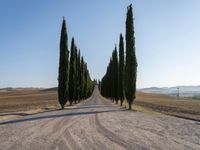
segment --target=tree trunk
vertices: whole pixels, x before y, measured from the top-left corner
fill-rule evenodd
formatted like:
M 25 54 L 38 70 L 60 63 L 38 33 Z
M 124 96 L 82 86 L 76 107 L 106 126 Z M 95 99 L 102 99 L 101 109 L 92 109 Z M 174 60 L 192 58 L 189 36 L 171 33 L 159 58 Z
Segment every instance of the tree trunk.
M 123 102 L 121 99 L 120 103 L 121 101 L 120 106 L 122 106 Z
M 132 106 L 130 102 L 129 103 L 129 109 L 130 111 L 132 109 L 131 105 Z
M 72 101 L 70 101 L 70 106 L 72 106 Z
M 64 105 L 62 103 L 61 105 L 61 109 L 63 110 L 64 109 Z

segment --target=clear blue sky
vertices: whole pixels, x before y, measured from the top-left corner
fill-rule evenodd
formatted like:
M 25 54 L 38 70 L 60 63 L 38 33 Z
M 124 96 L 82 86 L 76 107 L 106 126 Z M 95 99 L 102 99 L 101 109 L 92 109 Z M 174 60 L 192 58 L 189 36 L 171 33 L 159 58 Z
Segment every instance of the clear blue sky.
M 116 0 L 16 0 L 1 0 L 0 7 L 0 87 L 50 87 L 57 86 L 59 43 L 62 16 L 66 16 L 69 41 L 69 46 L 73 35 L 75 38 L 76 42 L 88 64 L 89 70 L 92 78 L 101 78 L 105 73 L 108 62 L 115 44 L 118 44 L 120 32 L 125 33 L 125 23 L 127 6 L 132 3 L 134 8 L 135 26 L 136 48 L 138 63 L 138 88 L 154 86 L 196 85 L 200 84 L 200 12 L 200 0 Z

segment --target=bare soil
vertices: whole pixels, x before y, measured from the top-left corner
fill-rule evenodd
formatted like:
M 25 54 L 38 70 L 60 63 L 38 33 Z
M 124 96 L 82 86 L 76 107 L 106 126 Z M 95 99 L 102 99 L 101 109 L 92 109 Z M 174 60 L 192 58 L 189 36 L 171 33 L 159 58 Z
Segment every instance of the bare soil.
M 50 90 L 37 90 L 33 89 L 31 90 L 22 90 L 12 91 L 0 92 L 0 113 L 5 113 L 23 111 L 29 111 L 34 109 L 47 108 L 54 106 L 57 107 L 58 105 L 57 96 L 57 92 L 55 89 L 54 91 Z
M 158 94 L 151 94 L 139 92 L 137 92 L 137 98 L 134 103 L 134 105 L 138 105 L 143 107 L 152 109 L 154 111 L 160 112 L 165 114 L 172 115 L 178 117 L 199 121 L 200 121 L 200 100 L 196 100 L 183 98 L 178 98 L 170 96 Z

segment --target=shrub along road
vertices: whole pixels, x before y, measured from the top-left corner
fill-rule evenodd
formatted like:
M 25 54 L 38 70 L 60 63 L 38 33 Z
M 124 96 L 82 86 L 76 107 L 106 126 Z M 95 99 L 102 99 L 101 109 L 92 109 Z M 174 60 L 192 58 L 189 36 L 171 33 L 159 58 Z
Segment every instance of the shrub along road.
M 72 107 L 67 107 L 63 110 L 54 110 L 52 111 L 34 115 L 26 116 L 20 119 L 9 121 L 0 121 L 0 149 L 4 150 L 9 149 L 18 149 L 22 150 L 33 149 L 51 149 L 55 150 L 74 149 L 146 149 L 200 149 L 200 122 L 193 121 L 160 114 L 146 114 L 146 113 L 130 111 L 111 103 L 111 102 L 100 95 L 96 86 L 91 98 L 86 101 Z

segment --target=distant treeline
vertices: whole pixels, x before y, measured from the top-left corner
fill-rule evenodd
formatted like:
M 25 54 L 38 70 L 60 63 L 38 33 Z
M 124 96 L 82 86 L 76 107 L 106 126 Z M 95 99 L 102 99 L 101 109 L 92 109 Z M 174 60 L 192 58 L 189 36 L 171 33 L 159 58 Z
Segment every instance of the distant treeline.
M 69 52 L 68 47 L 68 38 L 66 24 L 65 18 L 63 18 L 61 33 L 60 42 L 60 55 L 59 64 L 58 85 L 58 100 L 63 110 L 64 106 L 67 102 L 69 100 L 71 106 L 74 103 L 80 102 L 80 101 L 89 97 L 92 93 L 94 86 L 94 84 L 90 77 L 89 70 L 88 72 L 87 64 L 84 60 L 83 56 L 81 56 L 80 51 L 75 43 L 74 37 L 72 38 L 71 43 L 71 48 Z
M 119 99 L 120 100 L 122 105 L 123 102 L 125 98 L 126 98 L 129 105 L 129 109 L 130 109 L 134 99 L 135 99 L 136 87 L 136 83 L 137 63 L 135 51 L 135 44 L 134 29 L 133 16 L 132 9 L 132 5 L 131 5 L 127 8 L 126 29 L 126 52 L 124 55 L 124 45 L 123 36 L 124 35 L 120 34 L 119 47 L 119 59 L 118 57 L 117 46 L 115 45 L 109 64 L 107 68 L 107 72 L 106 73 L 99 84 L 99 88 L 101 89 L 101 94 L 106 97 L 110 98 L 114 101 L 115 100 L 117 104 Z

